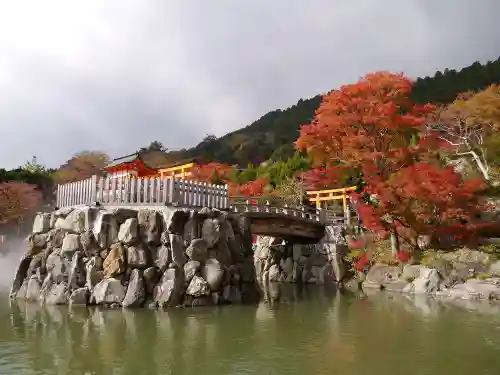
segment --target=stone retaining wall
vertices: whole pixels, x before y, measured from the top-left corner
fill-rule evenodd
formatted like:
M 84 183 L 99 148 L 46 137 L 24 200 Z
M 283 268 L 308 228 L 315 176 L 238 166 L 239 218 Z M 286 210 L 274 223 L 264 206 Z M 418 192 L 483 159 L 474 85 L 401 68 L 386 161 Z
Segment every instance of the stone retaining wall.
M 36 216 L 27 252 L 21 260 L 12 285 L 10 297 L 41 302 L 48 304 L 95 305 L 134 307 L 145 306 L 154 307 L 207 305 L 229 303 L 240 303 L 255 296 L 255 272 L 253 266 L 250 227 L 246 219 L 241 216 L 207 208 L 189 211 L 169 208 L 143 209 L 85 207 L 72 209 L 63 209 L 50 213 L 41 213 Z
M 335 233 L 337 227 L 326 227 L 325 235 L 319 243 L 306 245 L 288 243 L 282 239 L 264 236 L 258 236 L 254 248 L 254 265 L 258 281 L 264 283 L 275 282 L 325 284 L 342 281 L 346 275 L 348 266 L 343 259 L 349 249 L 342 242 L 342 237 Z

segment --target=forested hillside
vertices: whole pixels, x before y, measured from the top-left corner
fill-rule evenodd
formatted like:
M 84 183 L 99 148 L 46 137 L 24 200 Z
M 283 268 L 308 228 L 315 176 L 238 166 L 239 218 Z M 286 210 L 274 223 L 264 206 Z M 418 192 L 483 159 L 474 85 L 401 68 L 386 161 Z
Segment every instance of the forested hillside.
M 181 153 L 175 152 L 176 158 L 185 158 L 198 157 L 205 161 L 214 161 L 231 164 L 237 164 L 244 168 L 250 163 L 255 164 L 269 159 L 274 160 L 284 159 L 292 155 L 294 150 L 293 144 L 298 138 L 300 125 L 309 123 L 321 101 L 321 94 L 309 99 L 300 99 L 297 104 L 289 108 L 270 112 L 246 127 L 218 138 L 208 137 L 198 145 Z M 417 78 L 412 95 L 414 100 L 419 103 L 425 103 L 446 104 L 452 102 L 459 93 L 482 90 L 491 84 L 500 83 L 500 56 L 498 60 L 481 65 L 478 61 L 459 71 L 446 69 L 442 72 L 438 71 L 433 77 Z

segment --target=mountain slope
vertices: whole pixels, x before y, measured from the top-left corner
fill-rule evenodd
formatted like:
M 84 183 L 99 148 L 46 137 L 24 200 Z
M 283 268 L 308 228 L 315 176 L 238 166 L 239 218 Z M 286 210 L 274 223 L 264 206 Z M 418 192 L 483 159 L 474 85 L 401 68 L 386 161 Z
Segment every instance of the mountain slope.
M 268 159 L 277 160 L 289 157 L 294 151 L 294 141 L 298 138 L 300 126 L 309 123 L 321 101 L 321 94 L 309 99 L 300 99 L 297 104 L 289 108 L 270 112 L 248 126 L 218 138 L 208 137 L 196 146 L 187 150 L 177 151 L 172 152 L 172 156 L 179 158 L 198 158 L 203 161 L 214 161 L 238 165 L 244 167 L 251 163 L 256 164 Z M 415 83 L 413 95 L 415 101 L 419 103 L 427 103 L 444 104 L 452 102 L 460 92 L 481 90 L 494 83 L 500 84 L 500 56 L 497 60 L 483 64 L 476 62 L 460 71 L 445 69 L 443 73 L 439 71 L 432 77 L 418 78 Z

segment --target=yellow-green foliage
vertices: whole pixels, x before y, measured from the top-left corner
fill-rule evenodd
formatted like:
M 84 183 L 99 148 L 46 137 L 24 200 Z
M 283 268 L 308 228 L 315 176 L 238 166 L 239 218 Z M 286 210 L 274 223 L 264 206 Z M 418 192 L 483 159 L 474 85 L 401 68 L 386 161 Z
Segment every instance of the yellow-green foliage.
M 500 244 L 483 244 L 485 245 L 480 245 L 478 248 L 479 251 L 489 254 L 495 257 L 500 259 Z
M 423 266 L 431 267 L 436 264 L 436 262 L 442 259 L 442 254 L 443 256 L 444 252 L 439 250 L 429 248 L 429 249 L 424 250 L 421 255 L 420 262 L 420 264 L 425 265 Z
M 480 273 L 476 275 L 475 278 L 482 280 L 483 280 L 493 277 L 491 274 L 487 273 Z

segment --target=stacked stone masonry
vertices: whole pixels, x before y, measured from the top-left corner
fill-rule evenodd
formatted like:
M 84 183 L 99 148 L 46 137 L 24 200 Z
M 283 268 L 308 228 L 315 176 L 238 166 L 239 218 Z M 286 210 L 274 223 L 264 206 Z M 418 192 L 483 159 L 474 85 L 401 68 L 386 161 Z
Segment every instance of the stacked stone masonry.
M 33 233 L 29 238 L 28 252 L 21 259 L 12 285 L 10 297 L 56 305 L 90 305 L 134 307 L 146 306 L 150 307 L 193 306 L 245 302 L 246 298 L 255 298 L 255 274 L 252 257 L 250 226 L 244 217 L 212 209 L 186 210 L 163 208 L 157 210 L 95 207 L 83 207 L 38 214 L 34 222 Z
M 343 259 L 348 250 L 347 246 L 341 242 L 333 227 L 326 227 L 325 236 L 316 244 L 305 245 L 288 243 L 278 238 L 263 236 L 259 236 L 254 246 L 254 265 L 257 279 L 260 283 L 277 282 L 311 284 L 327 284 L 341 281 L 347 276 L 348 266 Z

